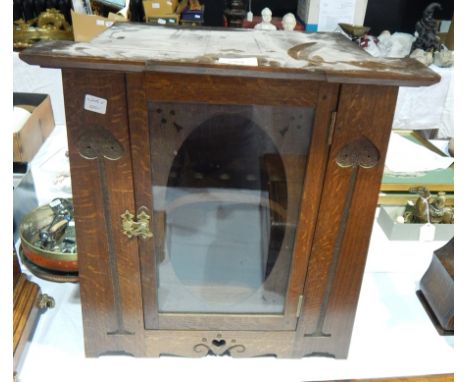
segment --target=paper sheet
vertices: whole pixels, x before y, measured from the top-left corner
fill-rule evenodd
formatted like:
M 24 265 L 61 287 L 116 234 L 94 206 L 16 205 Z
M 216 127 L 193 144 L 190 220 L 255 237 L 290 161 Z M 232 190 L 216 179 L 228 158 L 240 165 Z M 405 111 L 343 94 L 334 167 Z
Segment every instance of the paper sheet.
M 450 157 L 444 157 L 422 146 L 407 139 L 396 133 L 392 132 L 385 165 L 389 171 L 394 172 L 406 173 L 419 172 L 423 172 L 447 168 L 454 162 L 454 158 Z
M 318 21 L 318 31 L 329 31 L 334 32 L 338 27 L 338 23 L 345 23 L 354 24 L 354 20 L 356 5 L 356 0 L 321 0 L 320 5 Z

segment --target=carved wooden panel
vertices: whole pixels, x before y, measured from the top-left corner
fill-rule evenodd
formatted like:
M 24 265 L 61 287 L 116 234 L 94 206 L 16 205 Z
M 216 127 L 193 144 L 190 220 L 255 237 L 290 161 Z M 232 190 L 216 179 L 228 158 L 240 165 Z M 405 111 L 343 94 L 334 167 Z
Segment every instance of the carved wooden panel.
M 107 352 L 124 352 L 140 356 L 144 353 L 140 342 L 143 329 L 137 239 L 130 239 L 122 234 L 120 215 L 126 208 L 134 212 L 133 181 L 128 133 L 128 120 L 124 74 L 95 71 L 83 71 L 63 70 L 63 77 L 74 204 L 79 258 L 80 290 L 82 303 L 86 353 L 92 357 Z M 104 114 L 86 110 L 83 103 L 87 94 L 107 100 L 107 107 Z
M 386 149 L 390 133 L 398 88 L 390 87 L 377 87 L 353 85 L 342 85 L 334 135 L 332 140 L 319 213 L 304 292 L 304 301 L 303 316 L 299 319 L 298 336 L 303 336 L 303 344 L 302 355 L 319 354 L 340 358 L 346 357 L 361 283 L 383 168 Z

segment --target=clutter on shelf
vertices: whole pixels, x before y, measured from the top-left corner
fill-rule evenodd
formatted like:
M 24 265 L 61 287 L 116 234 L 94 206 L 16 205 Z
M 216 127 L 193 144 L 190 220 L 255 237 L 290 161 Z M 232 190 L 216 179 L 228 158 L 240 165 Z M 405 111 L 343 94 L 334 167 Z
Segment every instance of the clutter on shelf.
M 78 267 L 78 257 L 76 245 L 75 230 L 74 212 L 72 199 L 66 198 L 55 198 L 49 203 L 35 209 L 25 216 L 20 225 L 19 235 L 21 240 L 20 253 L 23 262 L 36 276 L 56 281 L 73 281 L 77 277 Z
M 453 65 L 454 60 L 453 51 L 446 46 L 440 36 L 441 35 L 438 31 L 439 23 L 434 17 L 434 11 L 441 8 L 440 4 L 436 3 L 432 3 L 427 6 L 423 12 L 422 18 L 416 23 L 414 35 L 408 33 L 396 32 L 392 33 L 387 30 L 382 31 L 377 37 L 369 34 L 370 28 L 365 26 L 340 23 L 339 25 L 346 35 L 356 42 L 365 50 L 374 57 L 400 58 L 408 57 L 413 58 L 428 66 L 432 64 L 441 67 L 449 67 Z

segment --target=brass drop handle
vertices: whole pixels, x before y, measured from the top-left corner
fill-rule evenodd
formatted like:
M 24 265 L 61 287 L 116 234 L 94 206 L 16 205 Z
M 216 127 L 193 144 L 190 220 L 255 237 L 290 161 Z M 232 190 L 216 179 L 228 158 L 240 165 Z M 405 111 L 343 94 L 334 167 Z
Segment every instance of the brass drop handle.
M 121 216 L 122 229 L 122 233 L 129 238 L 136 237 L 140 237 L 144 239 L 152 237 L 153 235 L 150 230 L 150 218 L 149 214 L 145 210 L 147 209 L 141 206 L 135 220 L 135 215 L 126 210 Z

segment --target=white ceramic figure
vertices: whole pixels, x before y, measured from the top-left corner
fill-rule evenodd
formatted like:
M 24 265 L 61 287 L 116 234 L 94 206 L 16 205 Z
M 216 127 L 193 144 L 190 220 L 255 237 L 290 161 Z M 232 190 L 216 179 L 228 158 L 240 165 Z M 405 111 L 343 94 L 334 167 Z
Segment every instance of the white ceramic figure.
M 453 51 L 447 50 L 442 50 L 440 51 L 435 51 L 433 57 L 433 62 L 436 66 L 441 67 L 450 67 L 453 65 L 454 61 Z
M 261 30 L 274 30 L 278 29 L 271 23 L 272 17 L 272 13 L 270 9 L 266 7 L 266 8 L 263 9 L 261 13 L 262 17 L 262 22 L 258 24 L 255 25 L 254 29 Z
M 406 33 L 396 32 L 391 35 L 391 46 L 385 57 L 394 58 L 401 58 L 406 57 L 410 54 L 412 45 L 415 39 L 413 35 Z
M 410 55 L 409 57 L 417 60 L 427 66 L 431 65 L 433 62 L 433 57 L 432 52 L 426 52 L 421 49 L 415 49 Z
M 282 19 L 282 25 L 284 30 L 289 31 L 293 31 L 296 25 L 296 19 L 293 13 L 288 13 L 284 15 Z
M 409 55 L 413 41 L 415 40 L 414 36 L 410 34 L 397 32 L 392 34 L 388 31 L 383 31 L 377 38 L 370 36 L 365 36 L 365 40 L 361 42 L 361 46 L 370 54 L 375 57 L 402 58 Z

